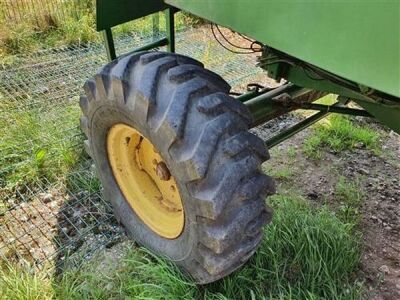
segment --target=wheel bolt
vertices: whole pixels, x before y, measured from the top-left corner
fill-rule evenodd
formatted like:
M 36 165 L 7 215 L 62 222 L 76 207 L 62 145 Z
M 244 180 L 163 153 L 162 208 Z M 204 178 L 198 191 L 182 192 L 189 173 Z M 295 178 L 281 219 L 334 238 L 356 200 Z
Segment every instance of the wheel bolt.
M 164 162 L 159 162 L 156 167 L 156 173 L 159 178 L 164 181 L 168 181 L 171 177 L 171 176 L 170 172 L 168 168 Z

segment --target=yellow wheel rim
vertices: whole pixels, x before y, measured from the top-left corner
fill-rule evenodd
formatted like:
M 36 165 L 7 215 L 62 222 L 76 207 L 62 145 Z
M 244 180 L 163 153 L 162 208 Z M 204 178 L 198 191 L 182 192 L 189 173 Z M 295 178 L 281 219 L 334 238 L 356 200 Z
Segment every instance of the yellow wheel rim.
M 109 161 L 115 178 L 124 196 L 132 208 L 141 220 L 151 229 L 156 233 L 164 238 L 173 239 L 178 237 L 183 230 L 184 224 L 184 211 L 179 191 L 175 180 L 169 171 L 161 156 L 151 142 L 140 134 L 137 130 L 124 124 L 116 124 L 109 130 L 107 140 L 107 148 Z

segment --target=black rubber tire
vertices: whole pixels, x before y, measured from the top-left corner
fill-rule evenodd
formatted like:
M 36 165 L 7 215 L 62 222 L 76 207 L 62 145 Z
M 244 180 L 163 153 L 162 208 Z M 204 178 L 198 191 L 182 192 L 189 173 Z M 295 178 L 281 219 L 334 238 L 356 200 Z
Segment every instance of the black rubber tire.
M 111 201 L 117 218 L 126 228 L 136 241 L 156 253 L 166 256 L 190 274 L 200 284 L 212 282 L 226 276 L 247 261 L 255 251 L 262 237 L 262 227 L 272 216 L 265 204 L 266 195 L 274 193 L 274 181 L 262 173 L 260 166 L 269 156 L 262 140 L 247 131 L 251 120 L 251 115 L 245 106 L 228 95 L 230 87 L 221 77 L 203 68 L 202 64 L 195 60 L 181 55 L 161 52 L 142 52 L 122 57 L 103 67 L 95 77 L 87 81 L 84 87 L 86 95 L 81 97 L 80 104 L 82 109 L 81 128 L 86 135 L 85 148 L 94 161 L 104 190 L 104 196 Z M 151 141 L 160 152 L 179 187 L 185 212 L 185 223 L 183 233 L 177 239 L 166 239 L 159 236 L 142 223 L 125 200 L 113 176 L 106 152 L 106 139 L 109 128 L 116 123 L 124 123 L 135 128 Z

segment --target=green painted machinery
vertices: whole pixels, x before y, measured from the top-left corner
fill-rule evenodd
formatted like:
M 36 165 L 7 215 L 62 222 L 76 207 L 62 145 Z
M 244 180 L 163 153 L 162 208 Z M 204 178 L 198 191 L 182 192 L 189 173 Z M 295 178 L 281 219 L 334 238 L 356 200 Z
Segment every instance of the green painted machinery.
M 171 20 L 173 13 L 179 9 L 193 14 L 214 23 L 230 28 L 255 40 L 266 46 L 265 57 L 281 57 L 295 64 L 281 63 L 260 65 L 267 70 L 270 77 L 284 78 L 300 87 L 329 92 L 346 97 L 355 101 L 372 115 L 395 131 L 400 133 L 400 0 L 354 0 L 350 1 L 328 0 L 303 1 L 295 0 L 272 0 L 268 1 L 258 0 L 249 1 L 243 0 L 154 0 L 150 1 L 130 0 L 119 0 L 115 1 L 97 0 L 97 29 L 110 33 L 110 27 L 160 11 L 165 10 Z M 169 44 L 173 51 L 173 23 L 169 23 L 169 36 L 157 43 L 148 46 L 152 47 Z
M 267 150 L 328 115 L 334 113 L 376 118 L 395 132 L 400 133 L 400 0 L 395 0 L 97 0 L 97 29 L 103 32 L 110 63 L 85 84 L 86 95 L 81 98 L 82 111 L 81 126 L 87 137 L 85 144 L 87 151 L 94 159 L 106 195 L 112 203 L 117 217 L 140 243 L 176 262 L 199 283 L 212 282 L 229 274 L 245 262 L 254 252 L 261 239 L 262 226 L 270 219 L 271 213 L 264 203 L 265 196 L 274 192 L 274 185 L 271 178 L 260 172 L 260 163 L 269 157 Z M 206 69 L 194 59 L 175 54 L 175 37 L 174 14 L 180 10 L 194 15 L 211 23 L 211 27 L 224 26 L 245 37 L 260 54 L 254 67 L 263 69 L 275 80 L 285 79 L 286 83 L 276 88 L 258 88 L 234 97 L 229 93 L 230 87 L 222 78 Z M 113 43 L 112 28 L 120 24 L 163 11 L 166 16 L 166 36 L 145 45 L 140 45 L 130 53 L 117 57 Z M 263 142 L 248 132 L 248 128 L 264 123 L 296 109 L 313 110 L 317 113 Z M 321 105 L 313 102 L 330 93 L 338 95 L 338 102 L 332 105 Z M 357 103 L 360 108 L 345 106 L 351 101 Z M 153 50 L 166 45 L 167 52 Z

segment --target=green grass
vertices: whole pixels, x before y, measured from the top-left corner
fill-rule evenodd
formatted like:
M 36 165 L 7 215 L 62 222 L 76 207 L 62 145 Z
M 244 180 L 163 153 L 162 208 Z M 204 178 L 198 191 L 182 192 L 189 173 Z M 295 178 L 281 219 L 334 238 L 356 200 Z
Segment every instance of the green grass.
M 25 54 L 44 48 L 84 44 L 92 42 L 97 43 L 102 42 L 102 37 L 95 29 L 95 16 L 93 10 L 88 10 L 83 13 L 80 13 L 78 17 L 72 15 L 68 15 L 61 21 L 55 21 L 51 17 L 48 22 L 42 22 L 38 24 L 33 20 L 28 18 L 23 22 L 19 22 L 10 26 L 7 22 L 0 23 L 0 65 L 5 65 L 12 64 L 14 60 L 14 55 L 21 54 Z M 112 29 L 115 37 L 123 35 L 139 34 L 144 36 L 148 36 L 152 33 L 153 27 L 152 15 L 140 19 L 117 26 Z M 201 24 L 205 22 L 198 18 L 185 13 L 177 13 L 176 18 L 175 26 L 177 30 Z M 160 31 L 165 31 L 165 15 L 160 12 L 159 17 Z
M 277 148 L 273 148 L 270 153 L 273 158 L 279 163 L 272 164 L 269 162 L 264 163 L 262 166 L 263 171 L 268 175 L 276 179 L 286 181 L 293 177 L 295 173 L 294 164 L 296 160 L 297 151 L 294 146 L 288 146 L 285 153 Z
M 115 36 L 135 34 L 139 34 L 144 36 L 148 36 L 153 33 L 153 20 L 152 16 L 148 16 L 133 21 L 122 24 L 113 28 L 113 33 Z M 205 21 L 197 17 L 184 12 L 178 12 L 175 16 L 175 27 L 176 31 L 178 31 L 188 27 L 193 27 L 198 26 L 204 24 Z M 159 28 L 160 32 L 165 31 L 166 18 L 164 13 L 158 13 L 158 20 Z
M 8 17 L 0 15 L 0 60 L 3 64 L 12 63 L 12 56 L 16 54 L 27 54 L 32 51 L 42 48 L 91 42 L 96 42 L 101 40 L 95 29 L 95 16 L 94 1 L 90 0 L 68 1 L 59 1 L 53 4 L 54 0 L 29 0 L 27 3 L 14 5 L 2 3 L 4 10 L 8 10 L 10 15 Z M 25 16 L 20 20 L 18 16 Z
M 349 181 L 344 177 L 341 176 L 335 188 L 335 193 L 336 199 L 340 204 L 339 208 L 337 212 L 338 216 L 343 222 L 351 224 L 357 224 L 359 221 L 361 213 L 359 209 L 365 197 L 365 196 L 361 189 L 358 181 Z
M 283 180 L 287 180 L 291 178 L 294 174 L 294 171 L 292 167 L 287 165 L 283 165 L 278 167 L 276 165 L 272 166 L 270 165 L 266 165 L 268 166 L 263 167 L 263 171 L 268 175 L 276 179 Z
M 28 21 L 19 23 L 12 26 L 7 26 L 4 23 L 0 28 L 2 35 L 0 39 L 0 61 L 6 65 L 8 61 L 12 62 L 12 56 L 18 54 L 28 54 L 42 48 L 73 45 L 80 44 L 85 44 L 89 42 L 101 42 L 101 36 L 95 30 L 95 20 L 93 14 L 88 14 L 76 19 L 72 17 L 67 17 L 63 22 L 56 26 L 45 26 L 41 28 L 34 26 Z
M 259 299 L 360 299 L 362 284 L 354 280 L 360 258 L 359 237 L 353 233 L 352 225 L 343 222 L 326 208 L 312 209 L 301 197 L 294 195 L 278 195 L 270 198 L 270 204 L 275 210 L 275 216 L 272 223 L 265 228 L 265 235 L 261 246 L 253 258 L 243 268 L 220 281 L 206 286 L 196 286 L 171 263 L 150 253 L 142 248 L 127 247 L 122 262 L 107 265 L 101 256 L 85 264 L 79 269 L 66 270 L 64 274 L 52 283 L 49 290 L 49 283 L 45 278 L 36 276 L 27 278 L 23 272 L 10 272 L 11 277 L 3 271 L 0 281 L 0 289 L 6 291 L 3 295 L 11 295 L 9 299 L 34 299 L 27 297 L 14 298 L 12 295 L 22 295 L 30 290 L 32 294 L 42 292 L 41 298 L 76 299 Z M 45 280 L 41 291 L 36 290 L 36 282 Z
M 6 263 L 1 264 L 0 260 L 0 300 L 38 300 L 55 299 L 55 291 L 51 281 L 47 278 L 44 273 L 37 272 L 32 274 L 22 267 L 18 267 L 12 266 Z
M 128 250 L 123 259 L 123 263 L 116 267 L 112 268 L 111 272 L 105 269 L 99 272 L 99 265 L 89 265 L 81 270 L 64 273 L 62 278 L 58 285 L 58 292 L 60 299 L 110 299 L 123 298 L 150 299 L 194 299 L 198 291 L 195 285 L 191 282 L 171 263 L 163 259 L 153 255 L 144 249 L 134 249 Z
M 294 160 L 296 158 L 297 152 L 296 148 L 295 147 L 291 145 L 292 146 L 288 146 L 287 151 L 287 155 L 289 159 Z
M 303 148 L 304 153 L 309 157 L 315 159 L 321 159 L 323 154 L 322 148 L 327 148 L 333 151 L 338 152 L 345 150 L 350 150 L 356 147 L 364 147 L 373 151 L 379 155 L 380 149 L 379 134 L 372 129 L 354 124 L 348 117 L 341 115 L 333 115 L 316 125 L 311 135 L 304 141 Z
M 247 266 L 239 272 L 217 284 L 214 290 L 231 299 L 237 298 L 246 299 L 250 298 L 253 293 L 258 299 L 264 296 L 268 298 L 277 299 L 351 299 L 358 298 L 359 286 L 352 281 L 352 274 L 358 265 L 360 254 L 357 248 L 358 238 L 351 235 L 351 226 L 344 224 L 338 219 L 326 208 L 315 210 L 310 208 L 302 198 L 294 195 L 286 196 L 279 195 L 271 198 L 270 202 L 275 211 L 275 217 L 273 223 L 266 228 L 263 242 L 259 251 Z
M 0 147 L 2 155 L 0 159 L 2 167 L 0 177 L 1 186 L 8 188 L 13 188 L 21 182 L 28 183 L 37 179 L 42 176 L 46 176 L 49 179 L 65 174 L 77 161 L 82 152 L 80 147 L 76 147 L 81 141 L 80 132 L 77 127 L 77 120 L 79 120 L 80 112 L 79 108 L 75 105 L 66 105 L 64 106 L 59 106 L 55 109 L 51 108 L 48 109 L 38 108 L 27 110 L 10 109 L 2 113 L 0 120 Z M 12 105 L 3 100 L 0 104 L 0 108 L 4 109 Z

